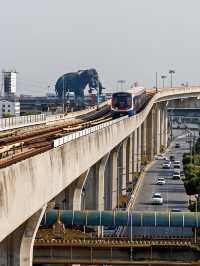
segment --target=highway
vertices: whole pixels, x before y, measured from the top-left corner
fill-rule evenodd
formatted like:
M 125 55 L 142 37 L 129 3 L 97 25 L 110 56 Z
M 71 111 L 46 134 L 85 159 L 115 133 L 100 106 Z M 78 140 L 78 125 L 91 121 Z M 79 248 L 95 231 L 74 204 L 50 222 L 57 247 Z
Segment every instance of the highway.
M 173 167 L 170 169 L 162 169 L 163 160 L 154 160 L 145 172 L 143 181 L 139 190 L 137 194 L 133 205 L 133 209 L 137 211 L 168 211 L 169 213 L 173 209 L 179 209 L 182 211 L 188 211 L 188 202 L 189 198 L 186 193 L 182 180 L 172 180 Z M 189 228 L 165 227 L 164 228 L 158 227 L 145 227 L 141 228 L 137 227 L 133 227 L 132 232 L 129 227 L 127 232 L 130 238 L 131 234 L 135 236 L 139 236 L 143 235 L 150 237 L 162 235 L 163 236 L 193 236 L 193 231 Z M 182 154 L 189 151 L 189 145 L 186 141 L 186 136 L 185 131 L 179 130 L 174 130 L 174 134 L 175 138 L 171 143 L 165 154 L 168 158 L 171 154 L 175 156 L 175 160 L 181 161 L 181 172 L 182 170 Z M 163 205 L 152 205 L 152 195 L 157 192 L 160 193 L 163 198 Z M 156 182 L 158 177 L 165 177 L 166 184 L 162 185 L 157 185 Z M 180 143 L 180 148 L 175 148 L 175 143 Z
M 183 211 L 188 211 L 188 197 L 186 194 L 184 186 L 181 180 L 172 180 L 173 171 L 173 167 L 170 169 L 162 169 L 163 160 L 157 160 L 150 164 L 152 165 L 145 173 L 144 179 L 139 191 L 137 195 L 134 207 L 134 210 L 141 211 L 169 211 L 172 209 L 179 209 Z M 189 145 L 186 141 L 185 135 L 183 135 L 178 137 L 173 141 L 165 154 L 168 158 L 171 154 L 175 156 L 175 160 L 180 160 L 182 165 L 182 154 L 189 151 Z M 152 195 L 157 192 L 160 193 L 164 201 L 163 205 L 152 205 L 151 200 L 152 202 Z M 158 177 L 165 177 L 166 185 L 157 185 L 156 181 Z M 175 148 L 175 143 L 180 143 L 180 148 Z

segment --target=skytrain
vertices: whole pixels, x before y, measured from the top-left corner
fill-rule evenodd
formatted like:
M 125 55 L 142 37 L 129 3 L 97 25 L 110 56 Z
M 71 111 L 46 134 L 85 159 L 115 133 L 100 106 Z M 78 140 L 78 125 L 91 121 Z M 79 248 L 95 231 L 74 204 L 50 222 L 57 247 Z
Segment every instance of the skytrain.
M 121 115 L 127 115 L 132 116 L 139 112 L 144 106 L 147 100 L 147 96 L 146 91 L 144 87 L 135 87 L 125 92 L 117 92 L 112 94 L 112 102 L 111 107 L 113 118 L 116 118 L 120 116 Z

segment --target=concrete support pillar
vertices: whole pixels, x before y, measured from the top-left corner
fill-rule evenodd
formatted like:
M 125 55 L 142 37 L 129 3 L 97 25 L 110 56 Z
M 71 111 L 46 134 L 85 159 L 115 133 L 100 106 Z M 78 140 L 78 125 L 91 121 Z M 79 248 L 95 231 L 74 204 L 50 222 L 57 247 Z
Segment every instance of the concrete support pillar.
M 141 128 L 141 153 L 143 157 L 146 157 L 147 151 L 147 120 L 145 120 L 142 125 Z
M 97 180 L 97 210 L 104 210 L 104 204 L 105 206 L 104 199 L 105 201 L 104 192 L 105 184 L 104 186 L 105 176 L 105 171 L 107 162 L 109 157 L 109 153 L 103 157 L 98 164 L 99 164 L 97 174 L 98 175 Z
M 30 218 L 28 220 L 25 226 L 24 234 L 23 234 L 20 251 L 20 266 L 32 266 L 33 252 L 33 248 L 35 237 L 36 235 L 40 224 L 46 209 L 46 205 L 36 213 Z
M 165 108 L 164 111 L 164 146 L 167 147 L 168 143 L 168 117 L 167 108 Z
M 132 137 L 133 139 L 133 172 L 137 172 L 137 164 L 138 158 L 137 143 L 137 128 L 133 133 Z
M 36 234 L 41 221 L 46 209 L 46 204 L 43 208 L 38 211 L 23 224 L 13 232 L 5 239 L 0 243 L 0 265 L 5 266 L 32 266 L 33 252 L 33 247 Z
M 118 179 L 118 154 L 119 150 L 118 149 L 114 149 L 112 152 L 111 157 L 112 155 L 112 209 L 115 209 L 117 205 L 117 195 L 118 185 L 117 187 Z
M 127 147 L 128 141 L 127 139 L 123 141 L 122 146 L 122 171 L 120 171 L 121 175 L 122 185 L 121 187 L 122 195 L 126 195 L 126 191 L 127 177 Z
M 129 156 L 129 160 L 128 165 L 129 163 L 128 172 L 128 181 L 131 182 L 132 182 L 133 176 L 133 138 L 132 134 L 129 138 L 129 150 L 128 148 Z
M 152 109 L 149 114 L 147 118 L 147 154 L 148 160 L 152 160 L 154 156 L 154 131 L 155 133 L 154 126 L 154 110 Z
M 161 119 L 160 111 L 160 107 L 158 103 L 155 108 L 155 116 L 154 125 L 155 131 L 154 146 L 154 152 L 155 154 L 159 154 L 160 152 L 160 117 Z
M 137 172 L 140 172 L 141 170 L 141 125 L 138 129 L 137 127 Z
M 106 167 L 109 157 L 110 153 L 109 153 L 103 157 L 97 164 L 97 180 L 96 178 L 97 184 L 96 183 L 97 188 L 96 190 L 97 192 L 97 198 L 96 202 L 97 202 L 96 210 L 103 211 L 105 207 L 105 173 Z M 104 231 L 102 226 L 97 226 L 98 236 L 103 236 L 103 233 Z
M 86 182 L 86 180 L 88 176 L 90 169 L 87 170 L 89 171 L 87 171 L 80 176 L 76 182 L 74 186 L 73 196 L 72 197 L 72 201 L 71 199 L 72 204 L 70 209 L 77 210 L 79 210 L 84 209 L 84 205 L 83 200 L 84 202 L 84 196 L 85 190 L 84 186 Z
M 81 210 L 81 205 L 84 205 L 83 200 L 84 188 L 85 190 L 84 186 L 88 176 L 90 169 L 84 173 L 73 182 L 65 189 L 58 195 L 55 197 L 56 206 L 62 209 L 75 210 Z
M 163 105 L 162 104 L 161 113 L 160 128 L 160 143 L 162 146 L 166 146 L 164 144 L 164 138 L 165 124 L 165 110 Z

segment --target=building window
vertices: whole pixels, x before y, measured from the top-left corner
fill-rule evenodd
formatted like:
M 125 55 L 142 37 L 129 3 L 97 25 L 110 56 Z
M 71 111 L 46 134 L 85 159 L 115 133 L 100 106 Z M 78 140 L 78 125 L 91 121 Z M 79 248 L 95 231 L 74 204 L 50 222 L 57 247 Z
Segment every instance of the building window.
M 8 112 L 10 112 L 10 109 L 8 109 Z
M 2 112 L 5 112 L 5 109 L 2 109 Z
M 8 108 L 10 108 L 10 105 L 8 105 Z
M 3 107 L 5 107 L 5 104 L 3 104 Z

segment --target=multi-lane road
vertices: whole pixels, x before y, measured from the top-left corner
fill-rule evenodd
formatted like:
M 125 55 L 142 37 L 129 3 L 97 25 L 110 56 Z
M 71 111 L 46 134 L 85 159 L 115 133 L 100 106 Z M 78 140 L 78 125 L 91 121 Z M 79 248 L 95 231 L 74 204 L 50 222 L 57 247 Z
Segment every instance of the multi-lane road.
M 173 163 L 171 169 L 162 169 L 163 160 L 155 160 L 151 165 L 145 173 L 144 179 L 141 185 L 139 192 L 137 194 L 134 206 L 134 210 L 139 211 L 170 211 L 173 209 L 179 209 L 182 211 L 188 211 L 188 197 L 186 194 L 184 186 L 182 180 L 172 180 L 173 170 Z M 168 157 L 171 155 L 175 155 L 175 160 L 180 160 L 182 165 L 182 154 L 189 151 L 189 145 L 186 141 L 186 137 L 187 136 L 183 135 L 178 137 L 172 142 L 165 155 Z M 163 205 L 152 205 L 152 195 L 157 192 L 160 193 L 164 200 Z M 158 177 L 164 177 L 167 184 L 161 185 L 157 185 L 156 182 Z M 175 143 L 180 143 L 180 148 L 175 148 Z

